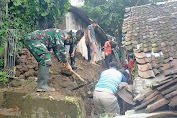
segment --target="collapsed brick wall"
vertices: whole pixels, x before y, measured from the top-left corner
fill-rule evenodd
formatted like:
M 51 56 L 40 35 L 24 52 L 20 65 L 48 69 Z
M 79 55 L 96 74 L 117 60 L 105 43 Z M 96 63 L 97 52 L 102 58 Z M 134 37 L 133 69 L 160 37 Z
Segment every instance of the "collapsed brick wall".
M 20 52 L 19 50 L 16 56 L 16 77 L 19 77 L 24 79 L 30 77 L 35 77 L 37 76 L 38 68 L 38 64 L 37 62 L 31 53 L 25 48 L 26 49 L 22 49 Z

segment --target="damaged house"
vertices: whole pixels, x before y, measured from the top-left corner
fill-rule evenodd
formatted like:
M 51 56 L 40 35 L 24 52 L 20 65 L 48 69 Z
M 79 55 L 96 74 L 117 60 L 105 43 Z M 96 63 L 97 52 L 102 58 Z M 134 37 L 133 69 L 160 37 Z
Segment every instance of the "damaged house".
M 134 55 L 135 58 L 137 62 L 138 70 L 138 74 L 140 77 L 145 79 L 150 78 L 154 78 L 161 73 L 162 73 L 173 67 L 177 57 L 177 45 L 176 47 L 177 41 L 177 1 L 173 1 L 175 2 L 170 2 L 155 4 L 145 5 L 136 7 L 128 8 L 127 7 L 123 26 L 123 36 L 124 34 L 123 44 L 125 48 L 126 55 Z
M 177 106 L 177 1 L 173 1 L 171 2 L 166 2 L 154 4 L 150 4 L 141 6 L 136 6 L 131 8 L 127 8 L 123 25 L 122 29 L 123 31 L 123 44 L 125 49 L 126 55 L 133 55 L 135 58 L 137 67 L 138 75 L 140 77 L 134 79 L 134 89 L 140 90 L 138 87 L 142 85 L 143 81 L 150 81 L 150 87 L 145 86 L 144 90 L 139 91 L 138 95 L 134 97 L 135 106 L 134 110 L 139 110 L 143 109 L 147 112 L 150 112 L 166 110 L 176 110 Z M 141 80 L 141 82 L 137 82 Z
M 93 20 L 89 18 L 82 9 L 72 6 L 71 6 L 68 13 L 66 15 L 63 22 L 57 24 L 56 27 L 57 28 L 63 29 L 63 30 L 67 29 L 76 30 L 80 30 L 80 29 L 84 31 L 84 33 L 88 25 L 90 25 L 92 21 Z M 97 46 L 98 50 L 95 56 L 95 61 L 103 60 L 102 59 L 102 55 L 101 46 L 103 46 L 105 42 L 106 40 L 107 42 L 107 36 L 106 34 L 100 26 L 99 26 L 97 27 L 96 27 L 95 31 L 97 43 Z M 81 53 L 83 57 L 86 57 L 84 58 L 88 59 L 87 48 L 85 44 L 85 35 L 78 44 L 77 51 Z

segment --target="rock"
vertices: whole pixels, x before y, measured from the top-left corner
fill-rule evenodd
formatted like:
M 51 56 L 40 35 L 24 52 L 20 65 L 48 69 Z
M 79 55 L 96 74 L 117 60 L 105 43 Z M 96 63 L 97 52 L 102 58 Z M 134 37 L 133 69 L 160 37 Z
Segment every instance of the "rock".
M 16 65 L 16 69 L 22 69 L 22 66 L 20 65 Z
M 26 55 L 21 55 L 22 60 L 23 59 L 27 59 L 29 57 Z
M 23 70 L 25 72 L 26 72 L 30 69 L 28 67 L 24 67 Z
M 33 81 L 37 80 L 37 77 L 28 77 L 27 80 Z
M 20 75 L 19 78 L 21 79 L 25 79 L 25 76 L 24 75 Z
M 22 72 L 16 71 L 16 77 L 19 77 L 21 73 Z
M 26 67 L 30 69 L 33 69 L 37 66 L 33 65 L 27 65 Z
M 26 83 L 26 80 L 22 79 L 13 79 L 11 82 L 11 86 L 13 87 L 17 87 L 23 85 L 27 84 Z
M 24 75 L 26 78 L 30 77 L 34 77 L 32 76 L 36 75 L 36 71 L 33 70 L 35 69 L 30 69 L 30 70 L 24 73 Z

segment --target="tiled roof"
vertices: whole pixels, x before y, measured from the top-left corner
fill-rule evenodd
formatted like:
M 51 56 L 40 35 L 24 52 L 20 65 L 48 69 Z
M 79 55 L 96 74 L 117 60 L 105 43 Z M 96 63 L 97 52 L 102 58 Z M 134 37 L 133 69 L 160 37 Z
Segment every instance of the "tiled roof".
M 132 53 L 133 52 L 136 60 L 138 64 L 138 72 L 140 77 L 145 78 L 149 78 L 153 77 L 157 74 L 164 70 L 171 68 L 173 66 L 171 62 L 172 62 L 174 58 L 177 58 L 177 45 L 176 47 L 177 41 L 177 1 L 172 1 L 174 2 L 167 2 L 162 4 L 158 4 L 156 5 L 152 4 L 129 8 L 126 9 L 125 19 L 124 20 L 122 29 L 124 38 L 123 39 L 123 45 L 125 46 L 126 50 Z

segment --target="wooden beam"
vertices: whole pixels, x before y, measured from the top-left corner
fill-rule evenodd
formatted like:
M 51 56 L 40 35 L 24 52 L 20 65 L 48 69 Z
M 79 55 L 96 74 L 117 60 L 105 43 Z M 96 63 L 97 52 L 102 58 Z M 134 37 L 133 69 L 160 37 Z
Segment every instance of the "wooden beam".
M 153 102 L 157 99 L 158 96 L 156 96 L 151 99 L 145 102 L 138 106 L 133 109 L 135 110 L 139 110 L 144 108 L 148 106 L 147 105 L 151 104 Z
M 154 92 L 145 98 L 142 103 L 144 103 L 149 100 L 153 98 L 154 97 L 160 93 L 158 91 L 154 91 Z
M 175 90 L 177 90 L 177 84 L 173 86 L 168 88 L 168 89 L 165 90 L 160 93 L 163 95 L 165 95 Z
M 171 97 L 177 96 L 177 90 L 175 91 L 174 91 L 166 95 L 165 96 L 166 99 L 173 98 Z
M 159 100 L 152 104 L 147 106 L 148 107 L 144 110 L 147 112 L 152 112 L 157 109 L 169 103 L 170 102 L 166 99 L 164 98 L 160 100 Z
M 177 105 L 177 96 L 176 96 L 172 98 L 170 103 L 169 104 L 170 107 L 176 107 Z
M 122 67 L 122 65 L 118 57 L 118 55 L 116 51 L 115 50 L 114 48 L 113 51 L 113 52 L 118 63 L 121 69 Z
M 177 81 L 177 79 L 175 79 L 171 81 L 157 88 L 157 90 L 161 90 L 167 87 L 172 84 L 176 83 Z

